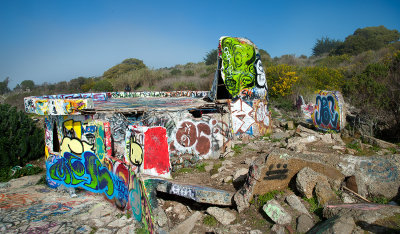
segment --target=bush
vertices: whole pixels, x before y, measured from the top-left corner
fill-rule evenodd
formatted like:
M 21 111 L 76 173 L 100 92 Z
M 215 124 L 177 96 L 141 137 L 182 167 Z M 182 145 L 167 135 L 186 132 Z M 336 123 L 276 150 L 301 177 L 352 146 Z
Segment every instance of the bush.
M 298 74 L 299 78 L 294 86 L 293 84 L 293 89 L 296 95 L 302 94 L 304 96 L 314 93 L 318 90 L 336 90 L 340 91 L 342 86 L 344 82 L 344 76 L 341 70 L 332 68 L 324 67 L 307 67 L 300 69 Z
M 7 168 L 17 166 L 17 165 L 21 166 L 32 160 L 38 159 L 44 155 L 44 134 L 42 129 L 37 128 L 32 119 L 27 116 L 24 112 L 16 110 L 16 107 L 12 107 L 7 104 L 0 104 L 0 128 L 2 129 L 2 133 L 0 136 L 0 168 Z
M 101 80 L 96 82 L 95 82 L 92 88 L 94 90 L 92 91 L 99 92 L 111 92 L 113 91 L 113 87 L 111 83 L 107 80 Z
M 184 72 L 185 76 L 194 76 L 194 72 L 191 70 L 187 70 Z
M 298 78 L 297 73 L 296 75 L 295 67 L 284 64 L 280 64 L 280 65 L 271 66 L 267 67 L 265 72 L 266 74 L 267 79 L 267 83 L 269 86 L 269 94 L 271 97 L 284 96 L 291 94 L 293 84 L 295 84 Z
M 170 73 L 173 77 L 174 76 L 178 75 L 182 73 L 182 71 L 178 69 L 173 69 L 173 71 L 172 69 Z

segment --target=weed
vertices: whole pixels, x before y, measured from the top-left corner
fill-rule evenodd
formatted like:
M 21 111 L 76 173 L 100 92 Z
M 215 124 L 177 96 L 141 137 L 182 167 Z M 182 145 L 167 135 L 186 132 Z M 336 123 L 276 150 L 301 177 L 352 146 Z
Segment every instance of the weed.
M 127 211 L 126 214 L 126 218 L 129 219 L 132 217 L 132 213 L 129 211 Z
M 310 211 L 320 217 L 322 217 L 322 214 L 323 208 L 319 203 L 316 197 L 314 195 L 313 197 L 309 199 L 305 197 L 303 199 L 307 202 L 309 203 L 310 207 Z
M 353 141 L 353 142 L 347 144 L 346 147 L 352 149 L 356 150 L 357 152 L 361 152 L 361 147 L 357 141 Z
M 181 168 L 177 170 L 176 173 L 189 173 L 193 172 L 194 169 L 192 168 Z
M 203 224 L 207 225 L 208 226 L 215 226 L 219 223 L 217 221 L 214 217 L 210 215 L 206 215 L 203 219 Z
M 273 109 L 275 108 L 271 108 L 270 111 L 271 111 L 271 115 L 272 119 L 274 119 L 280 116 L 280 114 L 276 111 Z
M 97 232 L 98 228 L 96 227 L 91 227 L 91 229 L 90 234 L 93 234 Z
M 37 185 L 44 184 L 46 184 L 47 183 L 46 178 L 46 174 L 42 175 L 40 179 L 37 183 Z
M 135 229 L 135 233 L 140 234 L 146 234 L 150 232 L 144 227 L 142 227 L 140 228 Z
M 201 172 L 205 172 L 206 170 L 205 171 L 205 166 L 209 165 L 206 163 L 202 163 L 197 165 L 196 166 L 197 171 Z
M 272 191 L 271 191 L 262 195 L 260 195 L 256 198 L 258 199 L 254 199 L 249 203 L 253 204 L 258 208 L 262 207 L 265 204 L 270 200 L 274 199 L 276 195 L 281 194 L 281 195 L 285 193 L 282 191 L 274 190 Z
M 211 175 L 217 174 L 218 173 L 218 169 L 222 166 L 222 163 L 217 163 L 213 165 L 213 168 L 210 172 Z
M 388 204 L 389 203 L 389 199 L 386 198 L 382 196 L 378 196 L 374 197 L 371 197 L 368 199 L 374 203 L 384 204 Z
M 235 156 L 236 156 L 240 154 L 241 154 L 243 146 L 243 144 L 236 144 L 238 145 L 233 145 L 235 146 L 231 149 L 235 152 L 234 155 Z
M 387 149 L 393 154 L 396 154 L 397 151 L 396 148 L 392 147 Z

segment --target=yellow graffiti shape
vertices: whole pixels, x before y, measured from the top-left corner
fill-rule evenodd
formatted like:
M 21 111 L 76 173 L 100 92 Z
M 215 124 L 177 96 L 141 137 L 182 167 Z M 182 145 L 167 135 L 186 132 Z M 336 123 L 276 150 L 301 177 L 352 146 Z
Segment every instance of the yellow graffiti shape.
M 61 152 L 62 156 L 65 152 L 69 152 L 75 154 L 81 154 L 86 151 L 90 151 L 93 152 L 94 150 L 94 145 L 88 144 L 87 142 L 81 141 L 82 140 L 66 137 L 64 137 L 64 138 L 61 145 Z
M 81 139 L 82 133 L 81 122 L 77 122 L 72 120 L 68 120 L 64 122 L 64 126 L 67 130 L 71 131 L 73 129 L 75 133 L 75 137 L 79 138 L 80 139 Z
M 143 160 L 143 150 L 141 146 L 136 142 L 136 138 L 135 137 L 131 137 L 130 140 L 130 160 L 132 164 L 137 165 L 141 165 Z

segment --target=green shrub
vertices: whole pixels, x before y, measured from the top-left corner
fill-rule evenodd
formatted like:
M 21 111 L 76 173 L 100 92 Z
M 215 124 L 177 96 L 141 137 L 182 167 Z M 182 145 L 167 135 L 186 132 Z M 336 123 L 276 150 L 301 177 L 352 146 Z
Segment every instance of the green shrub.
M 182 73 L 182 71 L 178 69 L 175 69 L 171 70 L 170 74 L 173 76 L 176 76 Z
M 253 199 L 251 203 L 252 203 L 258 208 L 262 207 L 264 205 L 270 200 L 274 199 L 276 195 L 281 194 L 281 196 L 284 192 L 282 191 L 275 190 L 271 191 L 262 195 L 259 195 L 255 200 Z
M 29 164 L 24 167 L 19 167 L 17 166 L 10 169 L 11 168 L 1 168 L 0 171 L 0 182 L 6 182 L 12 179 L 20 178 L 20 177 L 38 174 L 42 172 L 43 170 L 42 168 L 35 166 L 31 166 L 33 165 Z
M 2 130 L 2 134 L 0 134 L 0 168 L 10 168 L 16 166 L 22 166 L 32 160 L 36 160 L 44 155 L 44 133 L 42 129 L 37 128 L 32 119 L 27 116 L 24 112 L 15 110 L 17 109 L 7 104 L 0 104 L 0 127 Z
M 184 72 L 185 76 L 194 76 L 194 72 L 191 70 L 187 70 Z

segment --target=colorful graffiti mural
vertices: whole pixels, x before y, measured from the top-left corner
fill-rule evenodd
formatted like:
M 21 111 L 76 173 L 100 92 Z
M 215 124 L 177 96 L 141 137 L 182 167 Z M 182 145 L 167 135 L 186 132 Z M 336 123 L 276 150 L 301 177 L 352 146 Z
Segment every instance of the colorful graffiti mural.
M 270 111 L 268 109 L 268 105 L 266 100 L 249 100 L 237 99 L 236 101 L 230 102 L 231 115 L 232 119 L 232 124 L 233 132 L 238 135 L 245 133 L 249 135 L 263 135 L 270 131 L 271 131 L 271 124 L 272 124 Z
M 340 93 L 336 91 L 326 91 L 320 90 L 316 97 L 316 104 L 315 104 L 312 116 L 311 116 L 314 124 L 318 129 L 325 130 L 331 130 L 340 131 L 344 126 L 343 122 L 345 120 L 342 116 L 342 106 L 343 102 L 340 100 L 343 100 Z
M 154 231 L 151 207 L 153 194 L 159 182 L 149 182 L 148 176 L 155 176 L 169 178 L 173 164 L 182 164 L 189 161 L 194 162 L 208 158 L 218 158 L 227 148 L 232 139 L 243 134 L 254 135 L 265 135 L 271 128 L 271 114 L 268 109 L 267 86 L 266 78 L 257 48 L 251 41 L 241 38 L 221 37 L 219 44 L 219 63 L 213 85 L 221 85 L 226 87 L 225 93 L 233 98 L 226 104 L 212 103 L 205 97 L 210 97 L 210 91 L 183 91 L 161 92 L 157 91 L 63 94 L 24 98 L 26 112 L 45 116 L 45 144 L 47 182 L 53 189 L 62 185 L 71 188 L 82 188 L 94 193 L 104 194 L 107 199 L 121 209 L 131 210 L 135 219 L 144 223 L 150 232 Z M 175 185 L 168 187 L 167 192 L 173 194 L 200 201 L 207 201 L 208 194 L 216 191 L 205 188 Z M 231 194 L 225 194 L 227 203 L 231 201 Z
M 221 37 L 219 41 L 219 57 L 221 60 L 221 67 L 217 68 L 221 71 L 221 77 L 224 82 L 226 88 L 234 98 L 242 95 L 242 90 L 247 90 L 245 96 L 248 97 L 250 93 L 254 92 L 254 96 L 250 95 L 253 98 L 259 98 L 263 99 L 266 98 L 267 83 L 265 74 L 257 47 L 249 40 L 244 38 Z

